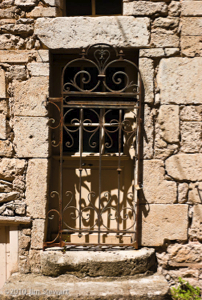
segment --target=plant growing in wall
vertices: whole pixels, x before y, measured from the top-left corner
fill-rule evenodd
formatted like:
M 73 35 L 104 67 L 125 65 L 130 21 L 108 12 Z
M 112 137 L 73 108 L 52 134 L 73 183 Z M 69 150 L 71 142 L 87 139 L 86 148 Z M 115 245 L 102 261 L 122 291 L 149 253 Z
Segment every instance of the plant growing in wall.
M 187 282 L 181 278 L 179 276 L 179 286 L 176 288 L 171 288 L 171 291 L 172 299 L 177 300 L 201 300 L 200 294 L 200 288 L 198 287 L 195 288 Z

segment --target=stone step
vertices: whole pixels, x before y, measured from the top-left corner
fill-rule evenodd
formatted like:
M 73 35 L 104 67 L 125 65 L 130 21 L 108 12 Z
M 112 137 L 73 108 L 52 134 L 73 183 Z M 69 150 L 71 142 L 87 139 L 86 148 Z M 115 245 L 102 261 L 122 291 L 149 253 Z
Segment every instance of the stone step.
M 166 300 L 171 299 L 169 295 L 169 287 L 163 276 L 155 274 L 150 276 L 137 278 L 133 277 L 117 278 L 102 277 L 96 278 L 86 278 L 80 279 L 72 275 L 62 275 L 58 277 L 51 277 L 39 275 L 27 274 L 13 274 L 4 286 L 0 291 L 0 300 L 27 300 L 31 299 L 36 300 L 58 299 L 81 300 L 125 300 L 129 299 L 142 300 Z
M 95 277 L 102 276 L 111 277 L 132 276 L 136 274 L 143 274 L 151 270 L 154 271 L 156 266 L 155 250 L 151 248 L 144 248 L 137 250 L 109 251 L 66 251 L 64 254 L 60 251 L 56 251 L 54 247 L 52 251 L 44 251 L 41 255 L 42 270 L 42 274 L 48 276 L 58 276 L 62 274 L 70 274 L 75 275 L 78 277 L 87 277 L 85 276 Z

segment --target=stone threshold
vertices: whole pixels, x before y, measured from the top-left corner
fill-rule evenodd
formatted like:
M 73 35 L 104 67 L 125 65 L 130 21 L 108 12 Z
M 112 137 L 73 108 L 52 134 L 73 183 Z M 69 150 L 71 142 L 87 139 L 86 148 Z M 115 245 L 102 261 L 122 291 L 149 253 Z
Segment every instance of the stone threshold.
M 58 276 L 64 274 L 70 274 L 75 275 L 78 277 L 84 277 L 88 276 L 92 277 L 105 276 L 111 277 L 132 276 L 136 274 L 143 274 L 148 272 L 153 273 L 156 269 L 156 263 L 155 250 L 151 248 L 145 248 L 147 247 L 138 250 L 102 251 L 67 251 L 63 253 L 62 251 L 54 251 L 54 247 L 51 252 L 50 249 L 41 253 L 41 258 L 42 274 L 48 276 Z
M 169 288 L 168 284 L 163 276 L 157 274 L 145 277 L 135 278 L 128 277 L 126 278 L 107 278 L 100 277 L 95 279 L 89 278 L 80 279 L 71 275 L 62 275 L 56 278 L 39 275 L 27 274 L 21 274 L 17 273 L 12 275 L 5 285 L 0 291 L 0 300 L 27 300 L 32 299 L 36 300 L 59 299 L 69 299 L 74 300 L 78 299 L 89 300 L 106 300 L 104 299 L 113 300 L 125 300 L 129 299 L 142 300 L 166 300 L 171 299 L 169 295 Z

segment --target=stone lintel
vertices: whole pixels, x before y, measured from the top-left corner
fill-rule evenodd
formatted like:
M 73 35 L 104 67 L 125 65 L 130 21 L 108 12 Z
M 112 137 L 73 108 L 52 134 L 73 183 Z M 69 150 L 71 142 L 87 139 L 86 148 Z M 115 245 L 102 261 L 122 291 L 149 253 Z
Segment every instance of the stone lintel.
M 0 216 L 0 224 L 7 224 L 5 225 L 10 224 L 8 225 L 17 224 L 30 224 L 31 222 L 31 218 L 29 217 L 8 217 Z
M 50 49 L 74 49 L 83 48 L 98 43 L 108 43 L 117 47 L 144 47 L 149 46 L 149 39 L 150 35 L 149 30 L 150 23 L 149 18 L 135 18 L 131 16 L 110 16 L 108 17 L 98 17 L 94 18 L 90 17 L 60 17 L 52 19 L 53 18 L 41 18 L 36 21 L 34 34 L 38 36 L 42 43 Z

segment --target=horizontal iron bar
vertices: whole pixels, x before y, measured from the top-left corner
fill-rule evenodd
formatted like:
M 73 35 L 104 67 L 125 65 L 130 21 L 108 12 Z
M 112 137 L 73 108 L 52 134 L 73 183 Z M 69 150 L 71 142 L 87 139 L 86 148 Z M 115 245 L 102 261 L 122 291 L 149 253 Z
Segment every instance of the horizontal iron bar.
M 140 93 L 136 92 L 135 93 L 113 92 L 88 92 L 90 91 L 75 92 L 71 91 L 73 92 L 63 92 L 63 95 L 74 97 L 104 97 L 102 96 L 115 97 L 132 98 L 138 95 L 140 95 Z
M 62 245 L 62 247 L 66 245 L 74 246 L 76 247 L 80 246 L 89 247 L 97 247 L 101 246 L 105 247 L 103 246 L 110 247 L 134 247 L 134 243 L 128 244 L 121 244 L 123 243 L 114 244 L 94 243 L 74 243 L 64 242 L 63 240 Z M 50 247 L 54 246 L 56 247 L 60 247 L 60 243 L 45 242 L 43 245 L 45 247 Z
M 119 230 L 119 231 L 115 229 L 114 230 L 110 229 L 105 231 L 101 230 L 102 231 L 97 230 L 93 230 L 81 229 L 76 229 L 72 230 L 66 229 L 64 229 L 59 232 L 61 233 L 90 233 L 88 234 L 95 233 L 101 233 L 99 234 L 106 233 L 104 234 L 114 233 L 118 234 L 123 233 L 134 233 L 137 231 L 123 230 Z

